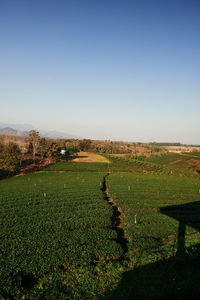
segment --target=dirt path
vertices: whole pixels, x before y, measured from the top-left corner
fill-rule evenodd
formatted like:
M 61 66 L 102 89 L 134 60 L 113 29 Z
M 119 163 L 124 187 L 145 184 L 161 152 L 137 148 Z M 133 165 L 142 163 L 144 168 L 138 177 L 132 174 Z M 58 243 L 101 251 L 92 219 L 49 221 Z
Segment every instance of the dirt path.
M 173 161 L 168 164 L 172 165 L 175 164 L 182 161 L 183 160 L 179 159 L 174 161 Z

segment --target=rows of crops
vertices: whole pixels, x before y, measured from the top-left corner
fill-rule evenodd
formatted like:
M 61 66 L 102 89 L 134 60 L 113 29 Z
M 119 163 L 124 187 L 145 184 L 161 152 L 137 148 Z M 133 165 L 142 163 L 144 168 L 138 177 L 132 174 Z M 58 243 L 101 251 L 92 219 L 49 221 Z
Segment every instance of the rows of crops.
M 198 176 L 192 178 L 161 175 L 127 173 L 123 172 L 121 173 L 113 173 L 107 178 L 107 182 L 109 193 L 117 206 L 121 213 L 120 217 L 121 221 L 120 227 L 124 229 L 128 250 L 127 257 L 131 262 L 131 266 L 123 274 L 122 279 L 112 295 L 111 299 L 146 299 L 150 300 L 159 299 L 197 299 L 200 293 L 199 280 L 200 272 L 199 268 L 200 260 L 199 248 L 200 248 L 199 238 L 200 224 L 200 181 Z
M 82 163 L 73 162 L 69 161 L 65 162 L 61 161 L 62 162 L 59 162 L 50 166 L 44 168 L 43 170 L 46 171 L 62 171 L 81 172 L 107 172 L 108 168 L 108 164 L 106 163 L 90 163 L 86 162 Z
M 121 225 L 124 229 L 129 240 L 128 246 L 129 251 L 141 255 L 146 252 L 151 253 L 153 249 L 159 250 L 160 247 L 166 247 L 170 245 L 176 248 L 178 227 L 178 221 L 160 212 L 160 208 L 176 205 L 176 209 L 184 204 L 189 202 L 200 201 L 200 183 L 199 179 L 177 177 L 173 176 L 138 175 L 129 173 L 117 173 L 109 175 L 108 179 L 108 186 L 110 193 L 116 204 L 122 211 L 122 223 Z M 186 230 L 188 234 L 188 238 L 186 242 L 190 243 L 195 241 L 198 236 L 194 234 L 190 236 L 189 233 L 194 233 L 197 231 L 188 226 Z M 192 217 L 199 216 L 199 205 L 197 210 L 195 207 Z M 179 214 L 178 209 L 176 214 Z M 199 219 L 195 221 L 200 221 Z
M 177 245 L 181 246 L 185 243 L 187 250 L 199 243 L 200 187 L 199 175 L 171 168 L 162 164 L 108 156 L 112 163 L 92 163 L 60 162 L 45 168 L 39 173 L 5 179 L 0 181 L 0 239 L 1 243 L 0 256 L 0 296 L 4 299 L 95 299 L 104 295 L 106 299 L 131 299 L 132 295 L 137 299 L 155 299 L 159 285 L 165 286 L 165 290 L 159 295 L 165 295 L 171 275 L 168 271 L 168 258 L 172 259 L 171 265 L 172 271 L 177 263 L 174 256 L 177 251 Z M 177 240 L 177 235 L 180 230 L 180 220 L 186 224 L 183 241 Z M 143 285 L 144 295 L 136 288 Z M 154 265 L 159 271 L 152 277 Z M 146 292 L 152 284 L 153 293 Z M 106 200 L 115 200 L 111 206 Z M 154 280 L 159 277 L 160 281 L 155 285 Z M 166 284 L 163 284 L 167 273 L 168 278 Z M 163 265 L 157 262 L 164 259 Z M 180 269 L 178 264 L 175 270 Z M 155 278 L 149 282 L 150 277 Z
M 112 155 L 108 156 L 112 164 L 109 165 L 109 169 L 113 172 L 130 172 L 148 174 L 157 174 L 164 175 L 162 174 L 169 175 L 175 175 L 189 177 L 195 177 L 196 174 L 193 173 L 188 171 L 187 168 L 179 169 L 180 168 L 175 168 L 172 166 L 168 164 L 164 165 L 165 164 L 154 163 L 147 161 L 142 161 L 138 160 L 133 157 L 120 157 Z
M 185 170 L 191 169 L 191 168 L 200 163 L 200 156 L 196 152 L 194 153 L 180 154 L 170 153 L 159 155 L 155 155 L 145 159 L 145 161 L 156 164 L 157 165 L 168 166 Z
M 70 172 L 72 173 L 42 173 L 23 176 L 8 179 L 0 181 L 0 203 L 1 207 L 0 218 L 0 226 L 1 230 L 0 235 L 1 242 L 0 263 L 0 294 L 6 298 L 23 296 L 29 288 L 34 293 L 39 294 L 40 279 L 49 273 L 56 273 L 60 267 L 78 266 L 92 265 L 101 260 L 107 260 L 117 258 L 122 255 L 122 250 L 120 246 L 116 241 L 116 232 L 111 229 L 111 225 L 110 218 L 112 214 L 112 209 L 103 198 L 101 188 L 104 173 Z

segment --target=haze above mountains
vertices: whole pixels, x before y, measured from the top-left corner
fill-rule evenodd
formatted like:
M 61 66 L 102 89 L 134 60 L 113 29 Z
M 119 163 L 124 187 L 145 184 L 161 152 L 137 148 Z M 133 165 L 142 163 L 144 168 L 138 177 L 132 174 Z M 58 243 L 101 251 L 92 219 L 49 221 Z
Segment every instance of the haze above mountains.
M 39 131 L 40 136 L 53 139 L 62 139 L 76 138 L 80 138 L 74 135 L 62 132 L 54 131 L 50 131 L 44 130 L 37 128 L 30 124 L 16 124 L 4 123 L 0 122 L 0 132 L 1 136 L 3 134 L 15 135 L 23 137 L 28 137 L 28 134 L 30 130 L 35 130 Z

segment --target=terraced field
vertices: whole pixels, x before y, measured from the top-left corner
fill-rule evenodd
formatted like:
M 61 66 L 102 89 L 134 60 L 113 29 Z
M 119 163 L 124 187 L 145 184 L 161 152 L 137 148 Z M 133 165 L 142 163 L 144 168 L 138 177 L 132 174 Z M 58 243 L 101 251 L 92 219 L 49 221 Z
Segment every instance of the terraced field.
M 173 299 L 191 299 L 200 293 L 198 278 L 200 272 L 197 268 L 200 262 L 199 247 L 200 217 L 200 178 L 198 174 L 184 170 L 173 169 L 169 165 L 158 164 L 108 156 L 111 163 L 98 163 L 60 162 L 45 168 L 37 173 L 0 180 L 0 250 L 0 293 L 1 299 Z M 189 290 L 188 298 L 184 298 Z
M 151 174 L 158 174 L 163 175 L 163 174 L 176 176 L 189 177 L 196 177 L 196 172 L 195 168 L 193 173 L 188 169 L 187 165 L 183 162 L 182 163 L 184 167 L 176 167 L 168 162 L 169 158 L 168 156 L 155 156 L 151 158 L 147 158 L 143 161 L 137 160 L 134 156 L 132 157 L 127 156 L 121 157 L 113 155 L 106 155 L 112 163 L 112 164 L 109 165 L 109 169 L 113 172 L 127 172 L 127 171 L 136 173 Z M 170 162 L 175 160 L 173 155 L 173 159 L 170 159 Z M 199 159 L 198 162 L 199 164 Z
M 191 153 L 193 152 L 189 153 L 185 153 L 181 154 L 169 153 L 161 155 L 155 155 L 146 159 L 145 161 L 159 165 L 165 166 L 182 169 L 183 170 L 191 170 L 196 171 L 200 170 L 200 153 L 198 152 Z

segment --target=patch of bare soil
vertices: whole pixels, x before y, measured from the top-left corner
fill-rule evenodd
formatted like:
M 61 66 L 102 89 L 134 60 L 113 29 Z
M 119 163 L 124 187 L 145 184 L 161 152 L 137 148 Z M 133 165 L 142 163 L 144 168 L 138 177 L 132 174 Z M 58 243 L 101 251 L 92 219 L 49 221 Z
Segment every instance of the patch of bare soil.
M 83 152 L 83 151 L 78 153 L 78 157 L 72 160 L 75 162 L 96 162 L 109 163 L 109 160 L 102 156 L 98 154 L 89 152 Z
M 20 173 L 15 176 L 19 176 L 35 172 L 39 171 L 40 169 L 46 166 L 48 166 L 54 163 L 55 161 L 55 159 L 51 158 L 47 158 L 49 159 L 44 159 L 36 163 L 31 164 L 23 168 Z
M 200 168 L 200 160 L 198 160 L 192 159 L 188 161 L 188 163 L 190 170 L 194 171 L 199 172 Z

